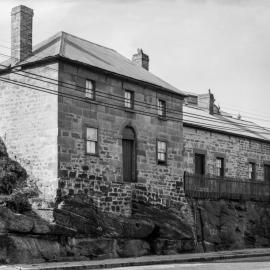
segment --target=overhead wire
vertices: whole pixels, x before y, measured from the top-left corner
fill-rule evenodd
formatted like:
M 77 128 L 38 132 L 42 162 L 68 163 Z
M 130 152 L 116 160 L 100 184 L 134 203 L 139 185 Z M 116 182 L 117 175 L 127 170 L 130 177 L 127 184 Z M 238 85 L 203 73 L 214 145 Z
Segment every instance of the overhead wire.
M 0 78 L 0 81 L 2 81 L 21 86 L 31 89 L 39 91 L 46 93 L 69 98 L 72 99 L 92 104 L 91 103 L 91 101 L 88 101 L 83 98 L 79 97 L 75 95 L 68 94 L 61 92 L 56 91 L 52 89 L 49 89 L 44 87 L 36 86 L 29 84 L 21 82 L 6 78 Z M 116 106 L 113 104 L 109 104 L 103 101 L 98 103 L 100 105 L 123 111 L 123 108 L 118 107 L 120 106 Z M 155 117 L 158 116 L 154 113 L 148 113 L 136 110 L 133 111 L 136 112 L 136 113 L 149 116 L 153 116 Z M 174 117 L 169 117 L 166 119 L 173 121 L 182 123 L 182 119 L 172 118 Z M 240 129 L 234 129 L 230 128 L 228 129 L 224 127 L 223 130 L 232 131 L 239 131 L 239 130 Z M 215 127 L 214 125 L 204 124 L 205 129 L 206 128 L 211 128 Z M 198 122 L 190 121 L 192 123 L 198 124 Z M 240 130 L 241 131 L 243 131 L 244 130 Z
M 60 81 L 38 74 L 21 70 L 19 71 L 12 72 L 20 75 L 24 75 L 19 73 L 19 72 L 23 72 L 30 75 L 35 76 L 41 77 L 47 80 L 52 80 L 58 82 L 54 85 L 63 86 L 58 83 L 70 85 L 68 84 L 70 83 Z M 190 114 L 186 112 L 181 112 L 174 110 L 167 110 L 167 112 L 171 112 L 175 111 L 178 114 L 185 114 L 193 116 L 197 116 L 197 119 L 206 119 L 208 118 L 200 115 L 192 114 Z M 120 96 L 116 96 L 102 92 L 103 96 L 104 97 L 109 95 L 110 98 L 118 98 L 118 101 L 125 100 L 125 98 Z M 157 105 L 147 103 L 143 102 L 139 102 L 135 101 L 137 105 L 140 104 L 147 105 L 148 107 L 152 107 L 157 108 Z M 266 130 L 265 128 L 258 126 L 252 126 L 242 125 L 238 123 L 236 124 L 242 127 L 242 128 L 246 127 L 248 128 L 249 127 Z M 218 121 L 211 119 L 212 122 L 222 122 L 226 124 L 230 124 L 226 121 Z M 86 88 L 77 85 L 75 86 L 83 89 L 84 90 L 79 92 L 84 92 Z M 69 89 L 78 91 L 80 89 L 74 89 L 74 84 L 70 84 L 73 87 Z M 29 78 L 39 80 L 41 80 L 33 77 L 29 77 Z M 45 67 L 48 68 L 52 69 L 56 71 L 59 71 L 50 67 L 49 67 Z M 204 122 L 204 125 L 208 126 L 212 126 L 214 125 L 205 124 Z M 264 132 L 264 134 L 268 134 L 268 132 Z M 74 95 L 73 95 L 73 97 L 79 97 Z M 219 128 L 221 127 L 219 126 L 214 126 Z M 253 131 L 247 130 L 252 133 Z M 53 82 L 47 81 L 45 81 L 51 83 Z M 170 119 L 174 119 L 171 116 Z M 256 133 L 260 133 L 257 130 Z M 238 129 L 242 131 L 244 130 L 240 129 Z M 137 112 L 139 112 L 138 109 Z M 232 130 L 232 128 L 229 129 Z

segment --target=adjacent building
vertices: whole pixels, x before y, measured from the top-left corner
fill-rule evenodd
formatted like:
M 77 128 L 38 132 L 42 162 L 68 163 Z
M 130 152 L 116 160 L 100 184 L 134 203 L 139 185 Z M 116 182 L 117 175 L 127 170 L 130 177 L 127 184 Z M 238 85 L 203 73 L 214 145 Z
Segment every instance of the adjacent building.
M 269 196 L 270 174 L 270 131 L 252 122 L 241 119 L 241 116 L 235 117 L 223 111 L 214 104 L 214 95 L 210 92 L 202 95 L 190 94 L 185 100 L 185 104 L 183 108 L 184 114 L 184 127 L 183 131 L 184 141 L 184 166 L 187 178 L 187 188 L 193 189 L 198 191 L 216 193 L 232 193 L 223 196 L 236 195 L 239 197 L 242 195 L 254 195 L 258 199 L 263 196 Z

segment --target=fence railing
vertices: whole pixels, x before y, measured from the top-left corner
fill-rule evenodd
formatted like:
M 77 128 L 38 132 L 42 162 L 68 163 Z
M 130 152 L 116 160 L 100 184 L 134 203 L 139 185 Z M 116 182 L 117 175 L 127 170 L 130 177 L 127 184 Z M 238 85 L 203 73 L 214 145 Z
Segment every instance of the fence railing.
M 188 197 L 204 199 L 222 199 L 243 200 L 270 201 L 270 183 L 263 181 L 258 181 L 244 180 L 235 178 L 221 177 L 201 175 L 192 174 L 185 172 L 184 181 L 184 188 L 186 196 Z

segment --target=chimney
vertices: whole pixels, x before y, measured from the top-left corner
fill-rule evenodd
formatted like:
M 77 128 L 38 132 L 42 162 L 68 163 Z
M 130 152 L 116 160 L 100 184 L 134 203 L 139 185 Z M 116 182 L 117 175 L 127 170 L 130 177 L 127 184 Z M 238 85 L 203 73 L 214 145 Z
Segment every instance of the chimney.
M 142 49 L 137 49 L 137 53 L 133 55 L 132 60 L 135 64 L 142 67 L 147 70 L 149 70 L 149 56 L 144 53 Z
M 213 115 L 215 112 L 215 107 L 216 107 L 214 103 L 215 101 L 214 95 L 212 94 L 210 89 L 209 89 L 207 94 L 202 94 L 198 95 L 198 106 L 202 108 L 207 110 L 209 113 Z
M 214 105 L 215 99 L 213 94 L 211 92 L 209 88 L 209 112 L 212 116 L 214 113 Z
M 19 62 L 28 57 L 32 52 L 32 28 L 33 10 L 25 6 L 21 5 L 13 8 L 11 12 L 11 64 L 14 65 Z

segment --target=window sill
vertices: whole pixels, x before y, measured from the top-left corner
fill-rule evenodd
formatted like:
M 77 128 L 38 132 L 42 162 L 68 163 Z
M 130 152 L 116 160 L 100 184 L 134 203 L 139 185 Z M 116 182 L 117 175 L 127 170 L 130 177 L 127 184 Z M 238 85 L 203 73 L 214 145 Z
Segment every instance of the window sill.
M 167 117 L 165 116 L 160 116 L 159 114 L 158 119 L 162 121 L 167 121 Z
M 166 162 L 158 161 L 157 165 L 163 166 L 167 166 L 167 162 L 165 161 Z
M 132 108 L 123 107 L 125 108 L 123 109 L 127 112 L 131 113 L 135 113 L 134 109 Z
M 94 99 L 92 99 L 85 97 L 87 98 L 85 98 L 88 103 L 90 103 L 98 105 L 100 103 L 98 102 Z
M 99 154 L 98 153 L 94 154 L 89 153 L 85 153 L 86 156 L 99 157 Z

